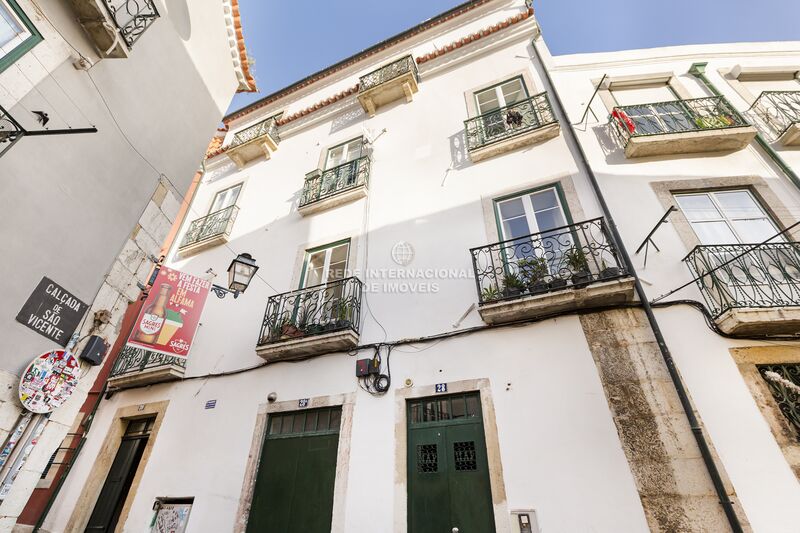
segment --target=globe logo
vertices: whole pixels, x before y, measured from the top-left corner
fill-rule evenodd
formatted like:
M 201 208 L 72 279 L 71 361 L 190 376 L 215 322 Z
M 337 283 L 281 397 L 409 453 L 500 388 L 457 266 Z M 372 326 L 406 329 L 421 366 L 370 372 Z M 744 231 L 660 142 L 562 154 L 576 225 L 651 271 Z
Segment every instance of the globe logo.
M 391 257 L 395 263 L 401 266 L 406 266 L 411 263 L 414 257 L 414 249 L 410 243 L 403 241 L 399 241 L 391 248 Z

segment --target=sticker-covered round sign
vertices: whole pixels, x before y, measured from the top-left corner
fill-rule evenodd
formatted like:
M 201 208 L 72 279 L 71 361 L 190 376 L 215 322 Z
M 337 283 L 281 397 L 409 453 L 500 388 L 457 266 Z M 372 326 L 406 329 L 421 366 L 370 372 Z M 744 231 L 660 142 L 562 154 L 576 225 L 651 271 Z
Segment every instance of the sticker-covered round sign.
M 43 354 L 33 360 L 26 369 L 19 384 L 19 397 L 23 406 L 30 411 L 36 413 L 48 413 L 61 406 L 70 397 L 78 383 L 79 365 L 75 357 L 65 350 L 55 350 Z

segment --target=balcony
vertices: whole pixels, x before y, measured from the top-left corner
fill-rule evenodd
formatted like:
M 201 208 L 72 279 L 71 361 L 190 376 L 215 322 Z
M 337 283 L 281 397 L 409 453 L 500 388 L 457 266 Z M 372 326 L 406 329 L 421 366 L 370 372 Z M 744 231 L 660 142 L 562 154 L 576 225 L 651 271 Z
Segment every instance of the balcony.
M 407 102 L 411 102 L 414 93 L 418 92 L 418 73 L 416 64 L 412 56 L 408 55 L 360 77 L 358 99 L 364 110 L 370 117 L 374 116 L 379 108 L 402 98 Z
M 276 118 L 271 117 L 246 128 L 234 134 L 233 138 L 225 153 L 241 170 L 249 162 L 263 156 L 267 161 L 277 149 L 280 140 Z
M 239 209 L 237 206 L 230 206 L 226 208 L 192 221 L 178 249 L 181 256 L 185 258 L 208 248 L 227 243 Z
M 699 278 L 697 284 L 717 325 L 723 332 L 731 334 L 795 334 L 800 332 L 800 243 L 774 243 L 761 245 L 754 249 L 752 244 L 716 245 L 699 245 L 684 259 L 694 277 Z
M 750 111 L 756 118 L 772 132 L 777 140 L 784 146 L 800 146 L 800 91 L 763 91 L 751 107 Z
M 357 345 L 359 340 L 362 284 L 358 278 L 351 277 L 333 282 L 276 295 L 269 298 L 256 350 L 257 354 L 269 362 L 296 360 L 331 352 L 346 351 Z
M 183 379 L 186 363 L 186 358 L 174 357 L 126 345 L 121 351 L 112 368 L 108 381 L 109 389 L 116 390 L 139 386 Z
M 610 116 L 609 125 L 624 147 L 626 157 L 631 158 L 653 156 L 740 150 L 753 140 L 757 132 L 722 96 L 615 107 Z
M 628 275 L 603 219 L 597 218 L 531 235 L 471 249 L 472 258 L 479 299 L 479 312 L 484 321 L 490 324 L 506 323 L 580 309 L 631 302 L 634 296 L 634 280 Z
M 366 196 L 370 171 L 370 159 L 368 155 L 323 171 L 319 169 L 307 174 L 298 208 L 299 213 L 304 216 L 328 209 Z
M 547 93 L 543 92 L 527 99 L 464 121 L 467 147 L 470 159 L 475 162 L 558 136 L 560 129 L 552 110 Z
M 71 4 L 79 22 L 102 57 L 115 58 L 123 58 L 128 57 L 129 51 L 142 34 L 160 16 L 153 0 L 71 0 Z

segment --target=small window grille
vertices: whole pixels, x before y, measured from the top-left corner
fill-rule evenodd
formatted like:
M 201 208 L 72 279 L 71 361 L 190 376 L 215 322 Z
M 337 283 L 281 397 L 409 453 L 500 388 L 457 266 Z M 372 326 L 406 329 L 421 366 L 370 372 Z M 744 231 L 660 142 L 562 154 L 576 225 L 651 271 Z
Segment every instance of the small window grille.
M 422 444 L 417 446 L 417 468 L 419 473 L 434 473 L 438 472 L 438 448 L 437 444 Z
M 477 466 L 475 445 L 475 441 L 465 441 L 463 442 L 454 442 L 453 447 L 456 471 L 473 471 L 477 470 Z

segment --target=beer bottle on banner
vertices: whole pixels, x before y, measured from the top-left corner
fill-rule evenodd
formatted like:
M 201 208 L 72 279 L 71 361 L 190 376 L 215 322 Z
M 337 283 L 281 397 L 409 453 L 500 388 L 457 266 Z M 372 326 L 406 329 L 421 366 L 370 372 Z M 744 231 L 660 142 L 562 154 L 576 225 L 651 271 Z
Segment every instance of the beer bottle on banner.
M 164 324 L 167 310 L 167 303 L 172 287 L 171 285 L 164 283 L 159 287 L 159 293 L 154 303 L 147 307 L 144 312 L 136 333 L 134 340 L 142 343 L 153 344 L 157 338 Z

